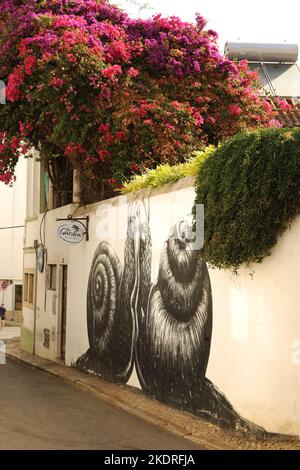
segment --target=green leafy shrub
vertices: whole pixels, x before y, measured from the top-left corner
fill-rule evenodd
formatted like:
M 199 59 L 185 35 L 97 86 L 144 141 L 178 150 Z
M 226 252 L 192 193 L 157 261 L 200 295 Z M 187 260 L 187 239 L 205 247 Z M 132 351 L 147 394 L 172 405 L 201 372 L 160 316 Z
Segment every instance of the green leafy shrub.
M 121 192 L 124 194 L 139 190 L 145 188 L 153 188 L 160 187 L 164 185 L 174 183 L 183 178 L 189 176 L 197 176 L 201 166 L 207 157 L 214 151 L 215 147 L 210 146 L 203 151 L 194 152 L 194 156 L 184 163 L 173 165 L 166 164 L 157 166 L 156 169 L 147 169 L 144 173 L 135 175 L 133 178 L 123 185 Z
M 268 129 L 241 133 L 224 143 L 211 154 L 200 167 L 196 181 L 196 195 L 195 204 L 205 204 L 205 244 L 201 254 L 212 265 L 219 268 L 229 268 L 236 270 L 242 263 L 248 265 L 253 262 L 260 262 L 269 255 L 278 238 L 300 212 L 300 128 L 292 129 Z

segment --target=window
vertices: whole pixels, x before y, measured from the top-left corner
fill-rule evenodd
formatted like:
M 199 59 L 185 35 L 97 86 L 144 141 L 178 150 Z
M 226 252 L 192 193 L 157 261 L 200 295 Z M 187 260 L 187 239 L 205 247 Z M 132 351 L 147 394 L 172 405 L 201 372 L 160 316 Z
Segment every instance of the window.
M 40 195 L 40 209 L 43 213 L 46 209 L 50 210 L 67 205 L 73 202 L 73 168 L 69 160 L 64 157 L 59 157 L 51 160 L 51 164 L 42 161 L 40 169 L 40 181 L 39 185 Z
M 22 310 L 22 302 L 23 290 L 23 286 L 21 285 L 15 285 L 15 311 Z
M 32 307 L 34 303 L 34 277 L 35 277 L 34 273 L 30 272 L 25 272 L 24 275 L 24 304 L 30 307 Z
M 55 291 L 56 290 L 57 276 L 57 265 L 48 265 L 49 272 L 48 289 L 51 290 Z

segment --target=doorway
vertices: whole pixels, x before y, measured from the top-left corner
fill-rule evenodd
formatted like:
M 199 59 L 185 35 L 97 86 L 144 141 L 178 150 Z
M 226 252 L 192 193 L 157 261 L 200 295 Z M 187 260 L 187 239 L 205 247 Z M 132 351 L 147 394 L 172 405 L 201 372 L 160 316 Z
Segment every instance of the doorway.
M 61 310 L 61 325 L 60 352 L 60 359 L 65 362 L 66 344 L 66 335 L 67 313 L 67 283 L 68 269 L 66 265 L 61 265 L 62 271 L 62 283 Z

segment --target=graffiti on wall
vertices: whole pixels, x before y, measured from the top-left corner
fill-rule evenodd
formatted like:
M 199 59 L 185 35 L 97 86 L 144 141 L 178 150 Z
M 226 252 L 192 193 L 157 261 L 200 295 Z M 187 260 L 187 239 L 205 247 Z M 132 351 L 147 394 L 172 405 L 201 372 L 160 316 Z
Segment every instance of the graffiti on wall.
M 206 263 L 202 260 L 198 251 L 192 249 L 193 242 L 192 219 L 188 217 L 180 220 L 171 228 L 169 237 L 164 244 L 161 251 L 157 282 L 151 283 L 152 245 L 148 210 L 145 201 L 138 200 L 129 206 L 127 233 L 124 251 L 123 266 L 109 243 L 102 241 L 96 249 L 89 276 L 87 292 L 87 322 L 89 343 L 90 347 L 86 353 L 77 360 L 75 367 L 85 371 L 94 373 L 114 382 L 126 384 L 135 368 L 142 390 L 150 394 L 155 398 L 178 408 L 192 412 L 220 425 L 226 425 L 252 431 L 264 431 L 240 417 L 227 399 L 206 377 L 211 344 L 213 315 L 211 283 Z

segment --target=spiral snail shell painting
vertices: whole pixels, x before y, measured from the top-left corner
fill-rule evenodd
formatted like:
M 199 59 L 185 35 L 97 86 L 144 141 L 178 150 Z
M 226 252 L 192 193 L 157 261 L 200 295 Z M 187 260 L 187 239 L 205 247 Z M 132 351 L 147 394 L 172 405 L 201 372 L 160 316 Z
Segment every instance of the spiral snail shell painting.
M 101 241 L 96 249 L 90 270 L 87 288 L 87 323 L 89 350 L 77 360 L 75 365 L 78 369 L 95 374 L 115 383 L 126 384 L 135 371 L 141 390 L 160 401 L 193 413 L 215 423 L 246 430 L 262 430 L 241 417 L 222 393 L 205 377 L 210 353 L 213 322 L 213 307 L 211 283 L 208 268 L 199 251 L 192 249 L 192 220 L 188 217 L 179 219 L 176 224 L 170 227 L 169 236 L 161 248 L 157 279 L 153 283 L 152 262 L 152 243 L 147 203 L 141 199 L 129 204 L 127 230 L 122 261 L 107 241 Z

